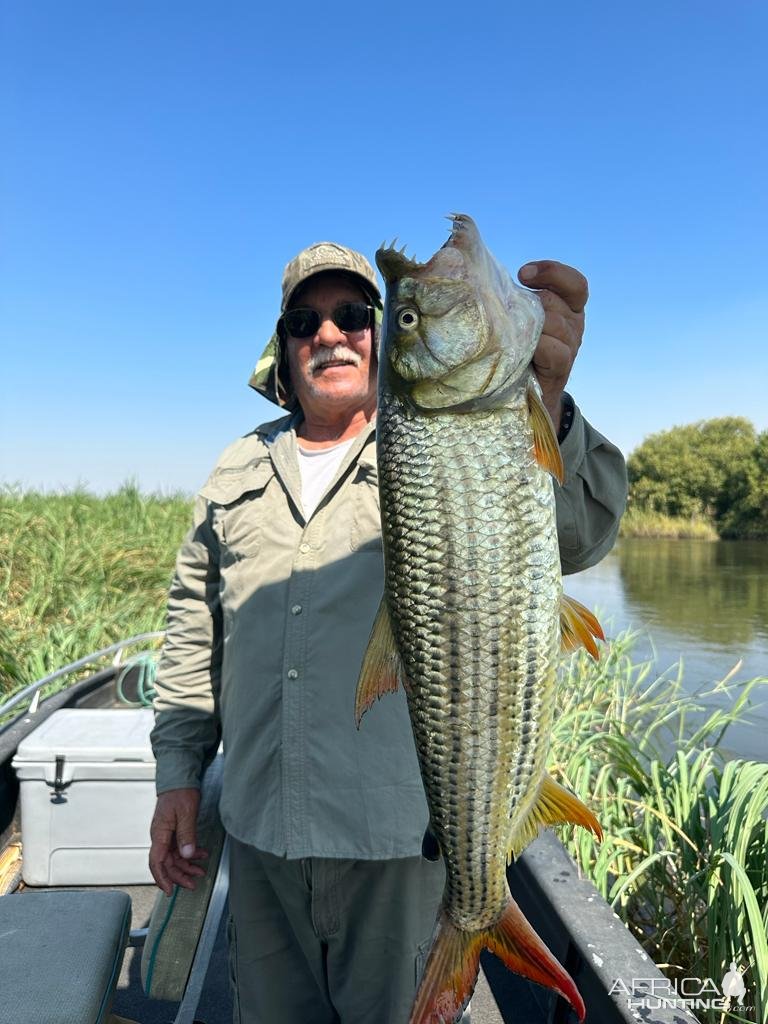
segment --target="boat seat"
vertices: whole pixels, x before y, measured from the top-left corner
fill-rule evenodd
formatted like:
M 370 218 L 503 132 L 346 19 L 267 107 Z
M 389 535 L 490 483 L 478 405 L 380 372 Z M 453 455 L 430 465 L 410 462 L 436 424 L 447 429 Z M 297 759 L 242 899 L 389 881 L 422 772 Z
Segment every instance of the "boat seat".
M 208 850 L 207 869 L 193 891 L 176 886 L 170 898 L 158 892 L 148 928 L 130 932 L 131 899 L 124 891 L 29 890 L 0 897 L 0 1024 L 107 1024 L 120 1020 L 109 1015 L 127 944 L 143 945 L 141 972 L 145 993 L 152 998 L 180 1002 L 174 1024 L 192 1024 L 228 893 L 228 861 L 226 836 L 217 811 L 224 759 L 220 753 L 208 768 L 203 779 L 198 824 L 198 845 Z
M 107 1021 L 129 934 L 132 902 L 126 893 L 114 891 L 53 891 L 27 891 L 0 897 L 0 1024 L 103 1024 Z
M 158 891 L 144 943 L 141 966 L 142 983 L 147 997 L 181 1002 L 173 1024 L 192 1024 L 228 894 L 228 845 L 218 810 L 223 770 L 223 755 L 219 753 L 205 772 L 202 782 L 197 827 L 197 845 L 207 850 L 206 874 L 197 879 L 194 891 L 175 886 L 170 897 Z

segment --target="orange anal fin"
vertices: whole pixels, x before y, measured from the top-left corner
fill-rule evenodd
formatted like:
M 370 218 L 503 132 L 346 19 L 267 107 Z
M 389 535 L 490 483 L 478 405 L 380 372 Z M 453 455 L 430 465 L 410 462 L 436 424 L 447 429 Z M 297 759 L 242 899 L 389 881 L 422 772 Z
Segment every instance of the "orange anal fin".
M 523 822 L 512 835 L 509 842 L 508 859 L 519 854 L 538 834 L 541 829 L 553 824 L 568 822 L 586 827 L 601 841 L 604 836 L 599 822 L 591 810 L 576 796 L 545 773 L 542 780 L 534 805 Z
M 478 975 L 480 954 L 483 948 L 489 949 L 512 971 L 561 994 L 572 1005 L 582 1021 L 585 1014 L 584 1005 L 574 982 L 532 928 L 514 901 L 510 899 L 505 911 L 492 928 L 468 933 L 457 928 L 445 913 L 441 913 L 432 946 L 416 996 L 408 1024 L 453 1024 L 458 1021 L 472 995 Z
M 549 472 L 562 484 L 564 480 L 564 468 L 557 438 L 551 418 L 534 384 L 530 383 L 527 390 L 527 399 L 534 439 L 534 452 L 537 463 L 544 469 Z
M 370 635 L 358 682 L 355 703 L 355 718 L 358 729 L 364 713 L 383 695 L 397 690 L 401 671 L 401 662 L 396 646 L 386 605 L 385 599 L 382 598 Z
M 592 612 L 579 602 L 563 594 L 561 598 L 560 612 L 561 646 L 563 651 L 573 651 L 582 645 L 595 660 L 599 660 L 599 651 L 594 638 L 605 640 L 604 634 L 599 622 Z
M 599 821 L 591 810 L 574 794 L 558 783 L 549 775 L 545 773 L 535 808 L 544 824 L 567 822 L 583 826 L 593 832 L 598 839 L 602 841 L 603 833 Z

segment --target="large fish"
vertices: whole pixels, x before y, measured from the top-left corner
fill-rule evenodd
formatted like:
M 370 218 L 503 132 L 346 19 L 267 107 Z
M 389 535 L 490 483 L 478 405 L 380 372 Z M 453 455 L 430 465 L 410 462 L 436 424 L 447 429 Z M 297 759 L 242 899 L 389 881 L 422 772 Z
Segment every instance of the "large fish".
M 474 989 L 482 948 L 490 949 L 512 970 L 561 993 L 583 1018 L 585 1008 L 574 983 L 528 923 L 507 890 L 506 865 L 548 822 L 575 821 L 601 834 L 593 813 L 546 774 L 545 766 L 556 699 L 556 670 L 560 649 L 583 644 L 594 653 L 601 627 L 585 608 L 562 597 L 552 475 L 563 476 L 559 448 L 530 365 L 545 315 L 537 295 L 516 285 L 485 246 L 471 217 L 453 214 L 451 237 L 425 265 L 391 248 L 380 248 L 375 257 L 387 286 L 380 360 L 377 424 L 378 463 L 385 559 L 385 592 L 362 667 L 356 702 L 357 722 L 377 698 L 404 684 L 430 815 L 430 829 L 446 862 L 446 886 L 429 956 L 412 1011 L 411 1024 L 442 1024 L 459 1019 Z

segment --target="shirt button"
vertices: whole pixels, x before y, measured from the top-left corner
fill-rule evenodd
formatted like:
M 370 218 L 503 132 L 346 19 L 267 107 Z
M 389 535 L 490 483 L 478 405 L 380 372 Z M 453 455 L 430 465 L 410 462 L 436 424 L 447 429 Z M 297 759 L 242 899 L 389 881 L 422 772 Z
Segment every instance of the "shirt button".
M 310 545 L 307 543 L 302 543 L 300 546 L 300 551 L 303 553 L 308 553 L 311 549 Z
M 289 679 L 293 680 L 297 679 L 299 674 L 296 669 L 291 669 L 286 673 Z
M 294 616 L 299 615 L 302 611 L 302 607 L 300 604 L 296 604 L 291 607 L 291 612 Z

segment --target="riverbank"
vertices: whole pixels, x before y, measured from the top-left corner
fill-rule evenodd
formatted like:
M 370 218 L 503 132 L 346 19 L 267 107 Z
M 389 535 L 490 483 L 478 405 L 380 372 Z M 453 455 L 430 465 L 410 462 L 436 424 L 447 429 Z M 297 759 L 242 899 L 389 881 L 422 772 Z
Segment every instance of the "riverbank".
M 619 536 L 624 538 L 635 537 L 715 541 L 719 539 L 718 533 L 712 523 L 702 518 L 678 517 L 630 508 L 625 513 L 621 520 Z

